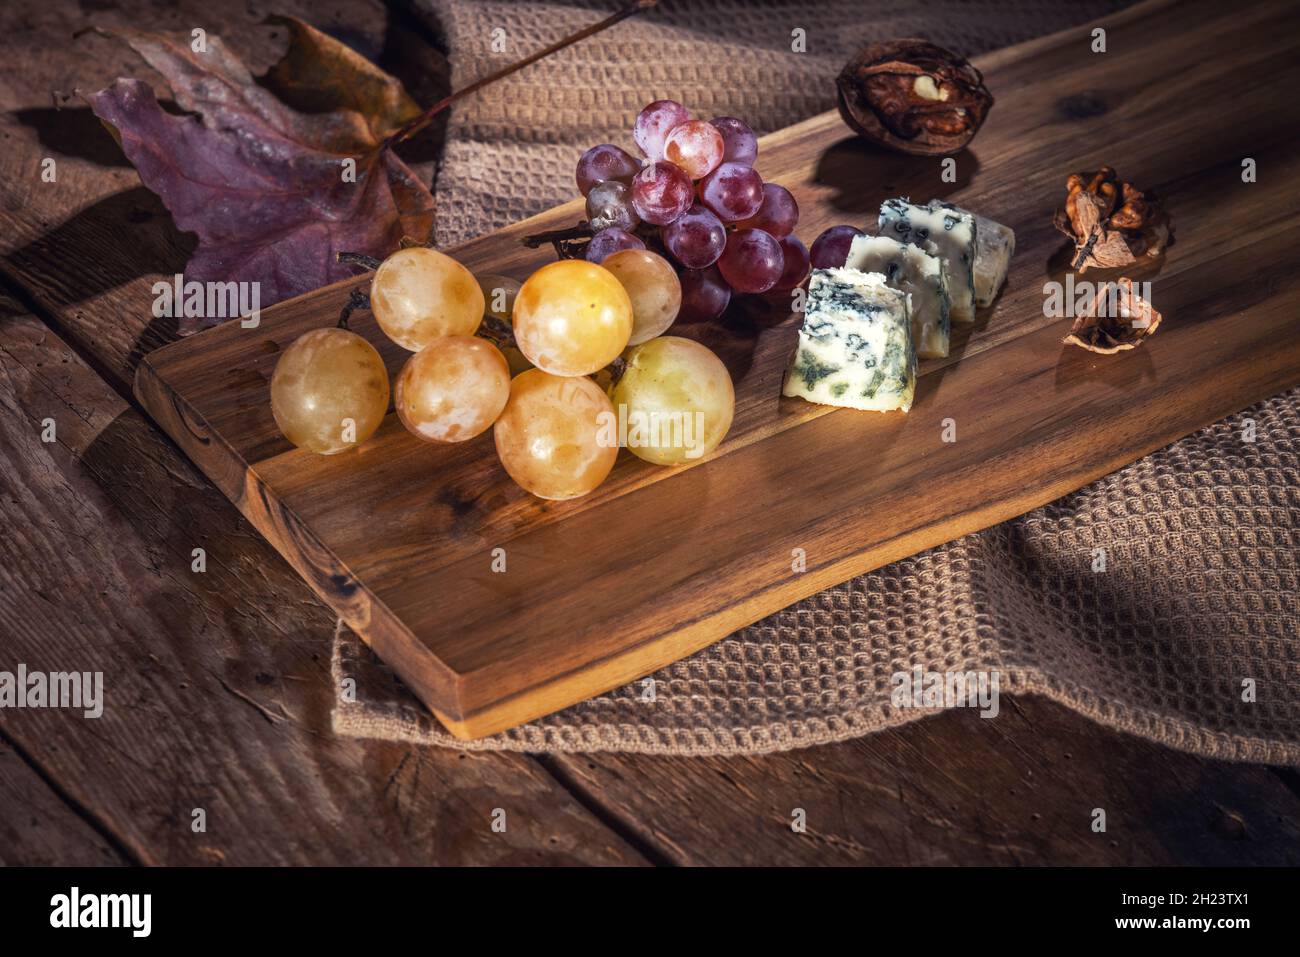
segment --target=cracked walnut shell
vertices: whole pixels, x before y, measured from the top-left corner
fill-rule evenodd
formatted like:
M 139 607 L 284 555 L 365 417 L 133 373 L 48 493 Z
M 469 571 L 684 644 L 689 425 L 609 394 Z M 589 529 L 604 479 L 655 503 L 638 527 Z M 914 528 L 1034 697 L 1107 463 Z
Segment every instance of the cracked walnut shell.
M 1073 173 L 1067 179 L 1067 198 L 1065 208 L 1056 212 L 1053 222 L 1057 229 L 1074 241 L 1076 247 L 1070 266 L 1082 274 L 1089 268 L 1117 268 L 1147 265 L 1157 260 L 1174 239 L 1169 219 L 1152 193 L 1142 191 L 1120 179 L 1113 168 L 1104 166 L 1097 171 Z
M 1091 299 L 1087 308 L 1077 316 L 1070 332 L 1063 341 L 1100 354 L 1110 354 L 1135 348 L 1146 338 L 1154 334 L 1162 319 L 1161 314 L 1136 292 L 1132 280 L 1122 277 L 1115 283 L 1104 284 L 1099 293 Z
M 845 122 L 858 133 L 875 142 L 903 153 L 942 156 L 959 152 L 969 143 L 984 121 L 994 99 L 984 84 L 981 73 L 963 57 L 921 39 L 900 39 L 870 45 L 858 53 L 844 68 L 837 79 L 838 105 Z

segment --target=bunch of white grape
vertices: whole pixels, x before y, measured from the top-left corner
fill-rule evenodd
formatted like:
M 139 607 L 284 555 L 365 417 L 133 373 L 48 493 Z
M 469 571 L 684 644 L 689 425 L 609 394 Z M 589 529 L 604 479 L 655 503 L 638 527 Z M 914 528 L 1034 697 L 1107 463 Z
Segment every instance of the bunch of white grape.
M 568 499 L 593 491 L 612 470 L 623 437 L 615 423 L 641 413 L 691 418 L 703 424 L 689 446 L 663 441 L 627 445 L 634 454 L 656 464 L 674 465 L 712 451 L 730 429 L 735 393 L 728 371 L 713 352 L 692 340 L 662 335 L 677 317 L 683 294 L 676 272 L 662 256 L 644 249 L 628 249 L 606 257 L 601 264 L 570 258 L 541 267 L 522 283 L 504 276 L 475 276 L 454 258 L 425 247 L 409 247 L 391 255 L 377 267 L 368 298 L 378 327 L 396 344 L 412 352 L 396 379 L 392 394 L 397 416 L 410 433 L 429 442 L 462 443 L 492 428 L 496 450 L 507 473 L 524 489 L 543 499 Z M 288 347 L 278 362 L 271 381 L 271 409 L 281 432 L 295 445 L 320 454 L 341 453 L 366 441 L 383 423 L 389 400 L 389 380 L 380 354 L 360 335 L 341 327 L 310 331 Z M 621 359 L 606 388 L 591 378 Z M 504 334 L 480 328 L 489 316 Z

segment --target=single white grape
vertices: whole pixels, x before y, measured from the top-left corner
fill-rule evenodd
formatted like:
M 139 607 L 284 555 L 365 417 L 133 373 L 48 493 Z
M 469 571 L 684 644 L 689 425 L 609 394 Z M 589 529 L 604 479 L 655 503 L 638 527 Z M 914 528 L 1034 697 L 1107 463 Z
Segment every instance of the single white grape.
M 495 345 L 475 336 L 446 336 L 432 341 L 407 361 L 395 383 L 395 407 L 401 421 L 412 434 L 428 441 L 452 443 L 468 440 L 484 432 L 496 421 L 507 401 L 510 389 L 510 374 L 506 359 Z
M 277 362 L 270 384 L 272 414 L 281 433 L 296 446 L 320 454 L 335 454 L 355 447 L 371 436 L 383 421 L 389 401 L 389 380 L 383 360 L 373 346 L 358 334 L 342 328 L 323 328 L 303 334 L 286 349 Z
M 624 288 L 611 272 L 602 266 L 582 260 L 568 259 L 551 263 L 535 271 L 523 285 L 515 301 L 513 313 L 513 330 L 519 350 L 538 369 L 560 376 L 586 376 L 609 364 L 626 346 L 633 327 L 632 304 Z
M 587 494 L 599 485 L 611 471 L 618 453 L 617 437 L 612 428 L 613 414 L 609 398 L 591 379 L 584 377 L 561 377 L 532 368 L 512 380 L 509 402 L 493 428 L 494 440 L 500 461 L 512 479 L 529 493 L 544 499 L 563 500 Z
M 726 435 L 734 418 L 735 390 L 727 367 L 710 349 L 693 340 L 672 336 L 660 336 L 628 350 L 624 357 L 628 365 L 610 394 L 619 422 L 626 422 L 626 447 L 643 460 L 662 465 L 675 465 L 697 460 L 713 451 Z
M 627 293 L 631 301 L 633 313 L 633 328 L 628 344 L 636 345 L 661 334 L 668 329 L 676 318 L 681 305 L 682 295 L 681 283 L 675 270 L 665 258 L 651 251 L 630 249 L 613 253 L 602 262 L 603 267 L 613 273 Z
M 450 335 L 471 335 L 478 329 L 485 311 L 484 296 L 474 275 L 465 267 L 447 255 L 424 247 L 411 247 L 394 253 L 381 263 L 372 280 L 370 294 L 371 308 L 377 323 L 387 336 L 400 346 L 413 352 L 418 351 L 434 338 Z

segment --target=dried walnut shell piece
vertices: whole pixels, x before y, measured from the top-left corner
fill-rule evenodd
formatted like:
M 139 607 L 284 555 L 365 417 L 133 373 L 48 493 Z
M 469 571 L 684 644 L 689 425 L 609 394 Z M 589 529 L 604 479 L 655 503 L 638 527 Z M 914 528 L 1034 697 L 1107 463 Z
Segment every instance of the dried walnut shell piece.
M 1115 284 L 1105 284 L 1086 310 L 1076 317 L 1071 331 L 1063 341 L 1096 353 L 1109 354 L 1136 348 L 1146 338 L 1155 333 L 1163 317 L 1149 303 L 1138 295 L 1131 279 L 1121 277 Z
M 841 114 L 849 126 L 868 139 L 901 152 L 922 155 L 947 155 L 962 151 L 979 129 L 994 101 L 979 71 L 961 56 L 921 39 L 901 39 L 870 45 L 856 55 L 837 77 L 838 101 Z

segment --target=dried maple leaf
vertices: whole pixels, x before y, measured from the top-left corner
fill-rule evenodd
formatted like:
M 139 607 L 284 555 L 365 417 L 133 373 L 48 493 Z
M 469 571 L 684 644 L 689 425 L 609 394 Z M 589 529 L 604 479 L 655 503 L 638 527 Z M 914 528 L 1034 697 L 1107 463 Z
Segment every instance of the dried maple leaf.
M 1162 319 L 1162 315 L 1137 293 L 1131 280 L 1121 277 L 1116 283 L 1103 286 L 1102 291 L 1091 300 L 1089 308 L 1076 317 L 1071 331 L 1063 341 L 1097 353 L 1108 354 L 1135 348 L 1156 331 Z
M 397 81 L 339 42 L 296 19 L 275 16 L 270 21 L 288 28 L 289 42 L 285 55 L 259 82 L 218 37 L 209 35 L 204 52 L 195 52 L 190 40 L 137 30 L 113 31 L 167 80 L 178 105 L 198 117 L 164 113 L 148 84 L 124 78 L 87 98 L 95 114 L 110 127 L 147 188 L 156 193 L 171 212 L 178 227 L 196 234 L 200 242 L 185 270 L 186 280 L 258 282 L 262 307 L 355 274 L 351 268 L 335 261 L 336 252 L 347 250 L 381 257 L 395 249 L 404 235 L 425 240 L 432 229 L 434 202 L 430 191 L 388 146 L 385 139 L 421 113 Z M 182 335 L 219 320 L 181 319 Z

